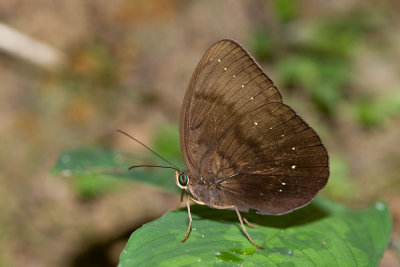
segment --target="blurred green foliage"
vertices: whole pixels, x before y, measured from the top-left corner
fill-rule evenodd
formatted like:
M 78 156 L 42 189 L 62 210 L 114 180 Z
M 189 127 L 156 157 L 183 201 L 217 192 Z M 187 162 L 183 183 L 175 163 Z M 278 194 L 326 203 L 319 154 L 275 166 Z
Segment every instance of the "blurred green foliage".
M 274 0 L 273 2 L 275 10 L 279 20 L 284 23 L 292 20 L 296 18 L 298 13 L 299 8 L 298 4 L 299 5 L 297 0 Z
M 149 153 L 121 153 L 109 149 L 89 148 L 82 148 L 62 153 L 58 159 L 56 164 L 52 170 L 53 174 L 60 175 L 73 180 L 71 184 L 73 185 L 77 194 L 83 198 L 88 199 L 96 197 L 104 193 L 111 191 L 125 181 L 131 180 L 152 185 L 171 192 L 177 192 L 178 188 L 175 184 L 173 171 L 169 169 L 151 168 L 137 168 L 132 170 L 128 170 L 129 166 L 144 164 L 165 164 L 162 162 L 150 159 L 154 156 Z
M 392 93 L 383 95 L 382 97 L 374 98 L 369 97 L 359 99 L 354 106 L 354 112 L 359 123 L 366 128 L 381 127 L 390 117 L 396 116 L 400 114 L 400 93 L 398 90 L 394 90 Z
M 71 183 L 77 194 L 79 196 L 83 199 L 92 199 L 104 193 L 114 190 L 121 182 L 117 179 L 109 179 L 120 172 L 118 171 L 126 172 L 128 168 L 129 164 L 123 161 L 121 156 L 116 154 L 110 150 L 106 149 L 92 148 L 82 148 L 82 149 L 67 151 L 61 154 L 52 170 L 52 174 L 59 174 L 72 180 Z
M 81 174 L 78 176 L 72 176 L 72 184 L 79 197 L 85 200 L 92 199 L 105 193 L 113 191 L 119 187 L 117 186 L 121 183 L 117 180 L 104 177 L 100 177 L 95 173 L 90 173 L 86 174 Z
M 316 53 L 318 53 L 326 57 L 338 57 L 344 59 L 350 60 L 354 54 L 355 50 L 365 41 L 367 40 L 367 34 L 376 28 L 374 20 L 371 20 L 370 14 L 365 11 L 354 11 L 338 16 L 321 18 L 314 22 L 306 32 L 302 40 L 304 47 Z
M 285 58 L 277 64 L 277 68 L 284 83 L 289 88 L 301 88 L 309 95 L 313 102 L 319 110 L 328 115 L 333 115 L 337 107 L 343 99 L 343 90 L 347 81 L 349 81 L 350 69 L 349 71 L 350 65 L 343 64 L 343 62 L 333 58 L 322 58 L 315 55 L 305 53 L 300 55 Z
M 67 151 L 61 154 L 51 173 L 62 175 L 71 179 L 71 183 L 77 193 L 81 198 L 86 199 L 94 198 L 102 194 L 112 191 L 120 185 L 123 180 L 132 180 L 146 183 L 160 187 L 167 191 L 176 192 L 179 190 L 175 183 L 173 170 L 169 169 L 149 168 L 139 168 L 128 171 L 128 168 L 133 165 L 148 164 L 167 166 L 170 165 L 148 151 L 141 153 L 120 153 L 109 149 L 91 148 L 83 148 L 75 150 Z M 162 125 L 157 128 L 156 133 L 153 150 L 180 168 L 185 169 L 179 145 L 179 127 L 176 125 Z
M 266 33 L 261 30 L 255 30 L 252 34 L 250 41 L 251 43 L 252 50 L 257 60 L 263 61 L 267 61 L 272 58 L 273 58 L 273 51 L 275 50 L 276 42 L 274 38 L 269 34 Z
M 330 175 L 329 182 L 324 190 L 324 193 L 335 198 L 346 200 L 351 200 L 357 198 L 358 191 L 353 181 L 350 176 L 350 168 L 348 160 L 344 156 L 336 154 L 332 154 L 330 158 Z
M 154 147 L 156 152 L 182 169 L 185 168 L 184 165 L 180 146 L 179 133 L 179 124 L 164 124 L 166 125 L 161 125 L 157 127 L 156 131 L 156 135 L 154 141 Z
M 296 19 L 298 1 L 290 0 L 275 0 L 274 4 L 275 10 L 278 15 L 278 34 L 270 31 L 270 27 L 261 27 L 252 33 L 250 43 L 257 59 L 266 60 L 275 65 L 282 88 L 302 90 L 308 95 L 318 110 L 333 119 L 339 105 L 347 101 L 346 93 L 351 86 L 352 74 L 354 69 L 353 58 L 357 49 L 363 45 L 367 39 L 367 34 L 376 28 L 376 24 L 367 11 L 354 11 L 337 16 L 316 18 L 294 31 L 291 24 L 285 23 Z

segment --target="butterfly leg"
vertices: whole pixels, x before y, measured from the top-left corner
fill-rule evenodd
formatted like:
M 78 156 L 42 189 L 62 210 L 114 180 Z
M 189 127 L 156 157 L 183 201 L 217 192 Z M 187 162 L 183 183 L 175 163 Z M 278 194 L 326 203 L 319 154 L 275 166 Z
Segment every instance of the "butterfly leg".
M 181 241 L 182 243 L 186 241 L 187 240 L 190 233 L 192 220 L 190 209 L 190 198 L 188 195 L 187 200 L 187 207 L 189 219 L 189 222 L 186 234 L 183 240 Z
M 249 226 L 253 228 L 257 228 L 259 227 L 251 223 L 244 217 L 243 218 L 244 222 Z
M 201 201 L 197 200 L 194 198 L 188 195 L 188 196 L 191 200 L 197 204 L 202 205 L 207 205 L 207 204 Z
M 238 209 L 236 208 L 238 207 L 234 207 L 234 208 L 236 212 L 240 222 L 243 230 L 246 235 L 251 243 L 256 247 L 260 249 L 265 249 L 262 247 L 257 245 L 252 239 L 248 233 L 243 223 L 243 221 L 240 213 Z

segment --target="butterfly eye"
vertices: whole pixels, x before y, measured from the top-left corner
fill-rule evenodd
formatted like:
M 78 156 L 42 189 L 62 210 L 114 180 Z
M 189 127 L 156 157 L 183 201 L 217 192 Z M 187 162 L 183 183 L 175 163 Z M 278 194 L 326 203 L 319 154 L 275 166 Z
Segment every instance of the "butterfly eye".
M 179 173 L 178 181 L 181 186 L 185 186 L 187 185 L 189 180 L 187 175 L 185 173 L 181 173 L 180 175 Z

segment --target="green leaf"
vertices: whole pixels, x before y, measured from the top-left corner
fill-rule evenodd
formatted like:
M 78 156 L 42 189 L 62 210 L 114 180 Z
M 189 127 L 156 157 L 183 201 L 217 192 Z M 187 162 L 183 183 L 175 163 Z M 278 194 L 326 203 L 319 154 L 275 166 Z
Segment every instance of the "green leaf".
M 133 165 L 146 164 L 158 164 L 161 162 L 154 162 L 148 153 L 134 154 L 123 153 L 118 153 L 112 150 L 96 148 L 84 148 L 65 152 L 61 154 L 55 166 L 52 171 L 53 174 L 59 174 L 67 177 L 71 176 L 77 179 L 74 184 L 77 186 L 77 190 L 81 192 L 84 196 L 87 194 L 91 196 L 97 192 L 103 191 L 109 184 L 101 183 L 101 180 L 111 178 L 128 179 L 153 185 L 172 192 L 177 192 L 178 189 L 175 183 L 173 170 L 169 169 L 149 168 L 139 168 L 129 171 L 128 168 Z
M 216 265 L 221 266 L 377 266 L 389 241 L 392 225 L 390 215 L 387 207 L 384 203 L 380 202 L 362 211 L 351 210 L 338 204 L 322 199 L 317 199 L 313 203 L 302 209 L 283 216 L 262 216 L 253 212 L 244 215 L 251 222 L 259 226 L 257 229 L 246 227 L 249 233 L 257 244 L 264 246 L 264 250 L 257 249 L 250 243 L 242 232 L 240 225 L 234 211 L 213 209 L 203 206 L 192 206 L 192 213 L 193 219 L 192 230 L 188 239 L 185 243 L 180 243 L 185 234 L 188 221 L 187 211 L 183 209 L 167 213 L 160 219 L 146 224 L 132 234 L 120 257 L 119 267 L 134 266 L 190 266 L 195 265 L 212 266 Z

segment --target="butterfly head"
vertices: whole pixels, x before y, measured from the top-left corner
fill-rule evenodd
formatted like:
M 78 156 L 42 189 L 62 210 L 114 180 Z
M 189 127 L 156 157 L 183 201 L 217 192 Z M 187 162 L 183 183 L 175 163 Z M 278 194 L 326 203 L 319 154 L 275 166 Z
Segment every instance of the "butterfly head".
M 175 172 L 175 179 L 177 186 L 181 188 L 186 190 L 188 186 L 189 182 L 189 178 L 188 174 L 184 171 L 179 171 L 181 172 Z
M 192 174 L 189 170 L 177 170 L 175 173 L 175 181 L 178 187 L 186 191 L 188 195 L 190 195 L 192 200 L 199 204 L 200 202 L 203 203 L 204 198 L 208 198 L 203 196 L 207 195 L 207 192 L 206 192 L 208 188 L 204 182 L 205 181 L 199 181 L 196 176 Z

